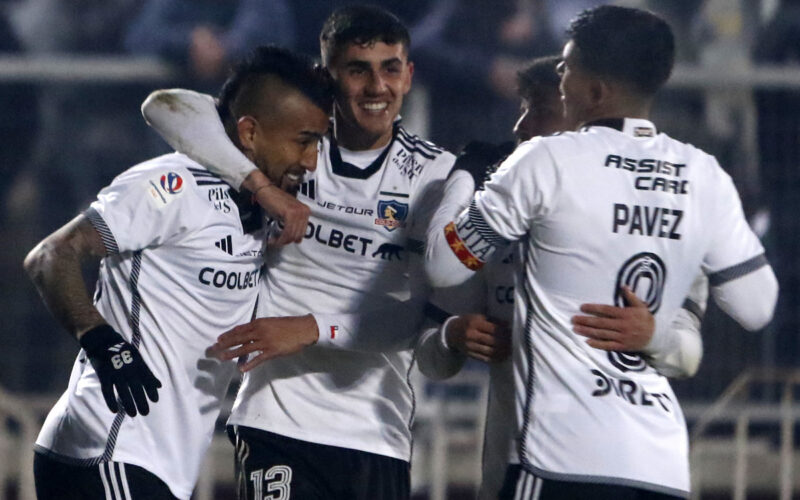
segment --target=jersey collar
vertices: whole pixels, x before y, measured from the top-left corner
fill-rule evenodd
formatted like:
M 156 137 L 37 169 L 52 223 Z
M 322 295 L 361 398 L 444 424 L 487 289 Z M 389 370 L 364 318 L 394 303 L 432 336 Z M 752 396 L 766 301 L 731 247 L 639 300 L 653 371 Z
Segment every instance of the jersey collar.
M 367 179 L 379 170 L 386 159 L 397 134 L 399 125 L 399 120 L 395 120 L 393 127 L 392 138 L 383 151 L 367 168 L 361 169 L 349 163 L 343 161 L 338 146 L 338 144 L 333 134 L 330 134 L 330 159 L 333 173 L 339 176 L 358 179 Z
M 601 126 L 615 129 L 633 137 L 655 137 L 657 134 L 657 130 L 654 124 L 649 120 L 638 118 L 606 118 L 589 122 L 582 127 L 581 130 L 587 130 L 591 127 Z

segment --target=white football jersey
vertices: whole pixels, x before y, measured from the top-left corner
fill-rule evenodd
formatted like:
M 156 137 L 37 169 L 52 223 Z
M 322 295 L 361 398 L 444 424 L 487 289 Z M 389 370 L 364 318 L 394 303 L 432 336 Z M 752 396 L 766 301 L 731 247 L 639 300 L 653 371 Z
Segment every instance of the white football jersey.
M 356 166 L 346 161 L 371 160 L 369 153 L 344 154 L 329 136 L 321 144 L 316 171 L 307 176 L 297 198 L 312 207 L 304 242 L 267 252 L 267 269 L 258 305 L 258 317 L 314 314 L 320 330 L 320 342 L 297 354 L 263 363 L 244 376 L 229 423 L 256 428 L 310 442 L 360 450 L 410 461 L 411 438 L 410 430 L 414 401 L 408 377 L 424 299 L 420 251 L 429 219 L 439 201 L 442 184 L 453 163 L 454 156 L 396 126 L 395 135 L 390 145 L 367 165 Z M 355 337 L 373 341 L 375 350 L 336 349 L 345 325 L 339 324 L 340 313 L 352 313 L 356 323 L 347 327 Z M 393 350 L 379 347 L 395 343 L 393 329 L 402 332 L 401 348 Z M 382 312 L 376 321 L 364 319 L 376 312 Z
M 520 245 L 516 244 L 503 250 L 504 256 L 493 260 L 466 282 L 455 288 L 433 289 L 431 299 L 436 319 L 445 322 L 439 327 L 426 330 L 421 337 L 416 349 L 416 360 L 421 373 L 435 380 L 440 380 L 454 376 L 462 369 L 467 358 L 465 354 L 448 346 L 445 331 L 455 315 L 481 313 L 491 321 L 511 324 L 514 313 L 514 291 L 519 267 Z M 518 463 L 516 449 L 518 427 L 515 421 L 515 390 L 513 365 L 509 358 L 501 362 L 487 363 L 489 371 L 489 386 L 482 451 L 482 474 L 478 499 L 496 499 L 501 486 L 509 463 Z
M 60 461 L 87 466 L 113 460 L 141 466 L 164 481 L 176 497 L 189 499 L 210 441 L 222 401 L 235 368 L 234 362 L 222 363 L 204 353 L 220 334 L 251 319 L 262 273 L 265 236 L 260 211 L 240 210 L 230 187 L 198 164 L 179 154 L 170 154 L 147 161 L 122 173 L 107 187 L 102 190 L 86 214 L 103 239 L 108 253 L 101 264 L 94 304 L 105 320 L 140 351 L 143 359 L 163 385 L 147 416 L 128 417 L 123 413 L 111 414 L 104 401 L 98 379 L 83 350 L 76 359 L 67 389 L 48 416 L 36 443 L 36 449 Z
M 514 373 L 511 358 L 501 362 L 489 364 L 490 375 L 485 428 L 482 456 L 482 478 L 479 493 L 479 499 L 495 499 L 502 485 L 505 472 L 509 464 L 518 463 L 517 444 L 518 425 L 514 402 Z M 503 256 L 493 260 L 484 270 L 486 300 L 486 317 L 512 323 L 514 307 L 514 295 L 516 276 L 520 265 L 521 245 L 514 244 L 505 250 Z
M 510 241 L 523 240 L 524 286 L 516 286 L 513 359 L 516 384 L 516 412 L 520 427 L 520 462 L 528 470 L 544 478 L 626 485 L 682 496 L 689 491 L 688 442 L 683 415 L 668 381 L 636 354 L 603 352 L 587 346 L 586 339 L 572 332 L 571 318 L 583 303 L 624 304 L 619 288 L 625 284 L 647 303 L 656 320 L 674 317 L 701 268 L 715 285 L 738 278 L 767 265 L 762 246 L 748 226 L 731 179 L 710 155 L 657 132 L 651 122 L 638 119 L 600 121 L 577 131 L 525 142 L 511 155 L 462 216 L 444 231 L 454 254 L 468 267 L 475 269 Z

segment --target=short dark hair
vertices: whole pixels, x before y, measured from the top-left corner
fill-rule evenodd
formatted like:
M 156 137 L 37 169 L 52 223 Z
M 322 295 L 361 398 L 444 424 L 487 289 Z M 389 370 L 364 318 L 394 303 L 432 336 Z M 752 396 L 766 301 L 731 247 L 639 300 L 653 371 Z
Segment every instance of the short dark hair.
M 578 63 L 585 69 L 598 75 L 632 84 L 637 90 L 646 95 L 651 96 L 666 82 L 671 73 L 674 61 L 675 47 L 672 30 L 665 20 L 653 13 L 645 10 L 615 6 L 606 5 L 583 11 L 571 23 L 567 33 L 578 49 Z
M 365 44 L 381 42 L 391 45 L 401 43 L 407 51 L 410 46 L 410 36 L 408 30 L 398 17 L 383 8 L 372 5 L 351 5 L 336 10 L 328 17 L 323 26 L 320 35 L 320 43 L 325 65 L 348 43 Z
M 559 93 L 559 88 L 560 78 L 557 72 L 557 66 L 561 60 L 561 56 L 557 55 L 536 58 L 526 63 L 517 72 L 517 77 L 518 95 L 522 98 L 532 102 L 544 100 L 550 98 L 554 93 Z
M 219 93 L 217 108 L 221 119 L 227 130 L 233 125 L 238 115 L 243 114 L 257 106 L 261 101 L 261 86 L 268 77 L 276 77 L 289 86 L 296 89 L 329 115 L 333 106 L 334 92 L 331 80 L 326 69 L 314 63 L 311 58 L 281 47 L 270 45 L 258 47 L 234 66 Z

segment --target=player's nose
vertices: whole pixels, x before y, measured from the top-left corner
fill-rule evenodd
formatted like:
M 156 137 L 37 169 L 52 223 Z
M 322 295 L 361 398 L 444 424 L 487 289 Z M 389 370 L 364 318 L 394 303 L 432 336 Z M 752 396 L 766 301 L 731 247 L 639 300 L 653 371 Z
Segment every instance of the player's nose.
M 299 163 L 301 167 L 307 171 L 312 172 L 316 170 L 317 164 L 317 157 L 318 157 L 316 148 L 314 148 L 313 151 L 309 151 L 304 153 L 301 157 Z
M 386 83 L 379 73 L 373 72 L 370 76 L 367 82 L 366 89 L 367 94 L 372 95 L 378 95 L 382 93 L 386 87 Z

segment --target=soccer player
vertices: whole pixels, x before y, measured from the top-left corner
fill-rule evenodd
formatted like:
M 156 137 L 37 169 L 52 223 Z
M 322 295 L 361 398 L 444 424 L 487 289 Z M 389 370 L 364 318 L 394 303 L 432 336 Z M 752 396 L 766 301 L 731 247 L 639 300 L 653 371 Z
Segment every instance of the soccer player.
M 302 244 L 267 250 L 265 278 L 259 294 L 258 319 L 222 335 L 214 350 L 223 358 L 249 355 L 242 368 L 245 373 L 229 422 L 235 433 L 241 498 L 260 498 L 267 492 L 300 499 L 402 499 L 410 497 L 409 472 L 413 394 L 407 377 L 426 299 L 420 251 L 430 217 L 439 201 L 442 184 L 454 161 L 454 156 L 406 131 L 397 119 L 403 99 L 411 86 L 413 66 L 409 59 L 409 33 L 395 16 L 376 6 L 349 6 L 336 11 L 325 22 L 320 37 L 322 58 L 337 86 L 333 132 L 322 141 L 316 171 L 303 183 L 297 198 L 312 207 Z M 211 109 L 209 101 L 190 93 L 168 92 L 154 95 L 143 108 L 147 119 L 170 143 L 218 169 L 234 183 L 254 170 L 245 160 L 218 161 L 235 153 L 220 132 L 207 129 L 201 142 L 184 134 L 188 124 Z M 177 112 L 168 102 L 183 99 L 194 109 L 187 113 Z
M 37 440 L 34 467 L 37 495 L 41 499 L 189 499 L 235 366 L 205 354 L 205 349 L 222 332 L 251 319 L 262 274 L 265 233 L 262 215 L 248 193 L 235 194 L 220 178 L 182 154 L 174 153 L 148 160 L 121 173 L 84 212 L 36 245 L 26 258 L 25 267 L 51 311 L 82 346 L 66 390 L 48 416 Z M 219 112 L 232 139 L 273 185 L 293 194 L 305 172 L 315 170 L 317 146 L 327 128 L 333 96 L 328 80 L 311 62 L 282 48 L 260 48 L 236 67 L 220 93 Z M 93 301 L 81 275 L 81 260 L 100 259 L 100 274 Z M 265 194 L 275 191 L 264 185 Z
M 417 350 L 417 360 L 420 371 L 431 378 L 440 379 L 452 376 L 461 369 L 468 356 L 490 362 L 490 385 L 482 459 L 482 474 L 478 499 L 496 499 L 501 488 L 508 463 L 519 464 L 514 443 L 513 369 L 509 359 L 510 339 L 508 328 L 513 318 L 515 274 L 523 248 L 518 244 L 508 246 L 501 258 L 495 259 L 457 290 L 448 289 L 449 303 L 460 302 L 460 309 L 471 313 L 450 317 L 441 328 L 432 328 L 423 335 Z M 583 306 L 586 312 L 602 313 L 602 318 L 612 320 L 611 327 L 617 336 L 612 348 L 603 343 L 600 348 L 623 351 L 647 351 L 647 362 L 661 374 L 681 377 L 692 376 L 696 371 L 702 356 L 702 342 L 699 329 L 707 294 L 707 281 L 703 275 L 695 284 L 685 307 L 679 309 L 669 328 L 661 333 L 670 337 L 659 340 L 660 352 L 646 349 L 654 332 L 654 320 L 646 305 L 631 293 L 627 294 L 631 304 L 627 307 L 604 306 L 589 304 Z M 521 100 L 521 113 L 513 130 L 521 143 L 536 136 L 548 135 L 572 129 L 564 116 L 559 90 L 559 77 L 556 70 L 561 56 L 550 56 L 533 60 L 518 72 L 518 90 Z M 484 169 L 480 164 L 481 160 L 491 162 L 502 154 L 502 146 L 493 149 L 485 144 L 473 160 L 468 152 L 459 156 L 457 163 L 478 162 L 472 170 L 480 177 L 472 182 L 481 183 Z M 591 323 L 597 316 L 580 316 L 573 319 L 580 334 L 580 322 Z M 470 175 L 458 167 L 451 175 Z
M 519 146 L 482 190 L 471 196 L 471 187 L 452 178 L 429 231 L 426 270 L 434 286 L 453 286 L 467 279 L 510 242 L 522 240 L 521 281 L 515 289 L 514 325 L 512 338 L 519 465 L 509 467 L 500 497 L 529 499 L 683 498 L 689 495 L 688 441 L 684 419 L 668 382 L 638 353 L 596 350 L 575 334 L 571 320 L 583 302 L 625 304 L 625 285 L 631 289 L 656 317 L 655 340 L 683 301 L 700 268 L 708 275 L 712 294 L 720 306 L 748 330 L 760 329 L 771 319 L 777 296 L 777 283 L 759 241 L 748 226 L 731 179 L 710 155 L 658 132 L 647 118 L 655 91 L 670 77 L 675 45 L 670 27 L 660 18 L 646 11 L 605 5 L 582 13 L 571 25 L 563 54 L 560 88 L 567 118 L 581 125 L 580 130 L 532 140 Z M 613 338 L 601 324 L 597 339 Z

